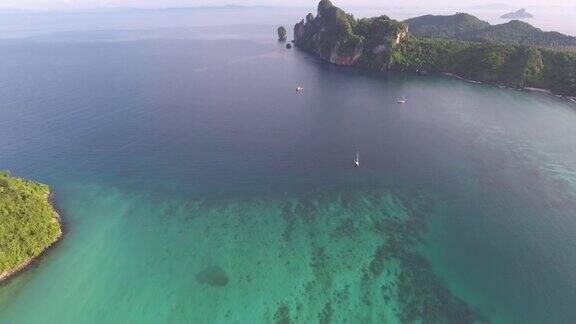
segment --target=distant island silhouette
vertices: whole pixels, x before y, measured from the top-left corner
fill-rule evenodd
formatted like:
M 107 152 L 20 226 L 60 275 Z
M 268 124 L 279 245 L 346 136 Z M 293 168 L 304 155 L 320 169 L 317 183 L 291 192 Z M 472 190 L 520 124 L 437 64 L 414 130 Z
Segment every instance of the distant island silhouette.
M 522 8 L 514 12 L 510 12 L 500 16 L 500 18 L 505 19 L 520 19 L 533 18 L 534 16 L 527 12 L 526 9 Z

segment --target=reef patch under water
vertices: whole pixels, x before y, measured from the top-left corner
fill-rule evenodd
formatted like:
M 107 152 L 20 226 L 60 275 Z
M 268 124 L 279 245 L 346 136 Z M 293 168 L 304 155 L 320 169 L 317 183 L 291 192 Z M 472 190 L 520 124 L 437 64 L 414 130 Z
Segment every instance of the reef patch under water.
M 223 287 L 227 285 L 229 281 L 229 278 L 226 273 L 221 267 L 217 266 L 210 266 L 196 274 L 196 278 L 198 282 L 203 284 L 207 284 L 214 287 Z
M 248 318 L 263 322 L 287 323 L 296 322 L 318 322 L 322 323 L 367 322 L 403 323 L 412 322 L 437 323 L 465 323 L 484 322 L 483 317 L 450 291 L 436 275 L 420 251 L 428 220 L 436 211 L 434 198 L 419 189 L 390 189 L 382 188 L 350 191 L 333 189 L 319 190 L 291 197 L 273 198 L 257 197 L 249 199 L 222 201 L 204 201 L 188 212 L 199 216 L 190 219 L 195 230 L 201 231 L 202 243 L 218 246 L 209 248 L 228 261 L 222 265 L 239 279 L 233 287 L 243 300 L 220 294 L 207 301 L 216 305 L 231 303 L 226 312 L 226 320 L 247 320 L 247 309 L 253 309 Z M 197 282 L 216 287 L 223 287 L 229 283 L 229 277 L 220 266 L 210 266 L 197 273 Z

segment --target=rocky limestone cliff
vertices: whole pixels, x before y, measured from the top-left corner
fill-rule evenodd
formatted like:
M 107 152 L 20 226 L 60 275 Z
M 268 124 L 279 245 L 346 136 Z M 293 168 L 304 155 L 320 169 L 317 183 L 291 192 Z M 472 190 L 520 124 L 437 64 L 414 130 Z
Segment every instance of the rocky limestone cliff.
M 294 26 L 294 43 L 297 47 L 314 53 L 330 63 L 349 66 L 356 65 L 368 65 L 373 66 L 375 61 L 380 69 L 387 69 L 391 64 L 390 57 L 395 45 L 399 44 L 402 39 L 408 35 L 408 29 L 405 24 L 391 19 L 386 16 L 357 20 L 351 15 L 336 7 L 328 0 L 323 0 L 319 3 L 316 18 L 311 12 L 301 21 Z

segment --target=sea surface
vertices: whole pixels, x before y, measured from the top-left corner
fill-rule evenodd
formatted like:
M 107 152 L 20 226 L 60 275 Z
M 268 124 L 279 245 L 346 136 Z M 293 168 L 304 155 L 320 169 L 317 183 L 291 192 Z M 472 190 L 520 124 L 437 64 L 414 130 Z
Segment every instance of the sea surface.
M 0 40 L 0 169 L 50 184 L 67 230 L 63 241 L 31 268 L 0 288 L 0 323 L 338 323 L 459 322 L 498 323 L 575 323 L 576 314 L 576 105 L 549 95 L 493 87 L 440 76 L 423 77 L 397 73 L 381 74 L 332 66 L 296 49 L 288 50 L 276 40 L 272 17 L 254 13 L 251 24 L 226 25 L 224 21 L 204 27 L 179 21 L 177 27 L 153 26 L 154 16 L 132 29 L 101 28 L 54 30 L 49 33 L 26 32 Z M 360 168 L 351 163 L 359 151 Z M 294 90 L 299 83 L 306 89 L 299 94 Z M 404 96 L 407 104 L 396 104 Z

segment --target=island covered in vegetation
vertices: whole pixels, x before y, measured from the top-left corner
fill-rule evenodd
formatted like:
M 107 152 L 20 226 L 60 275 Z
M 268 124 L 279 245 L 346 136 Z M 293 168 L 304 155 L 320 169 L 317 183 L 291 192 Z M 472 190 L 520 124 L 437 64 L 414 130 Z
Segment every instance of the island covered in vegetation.
M 5 281 L 15 274 L 24 269 L 46 250 L 62 237 L 62 228 L 59 215 L 52 205 L 48 186 L 40 183 L 11 176 L 8 172 L 0 172 L 0 283 Z
M 506 24 L 492 26 L 470 15 L 458 14 L 451 16 L 424 16 L 401 22 L 384 15 L 372 18 L 357 19 L 335 6 L 328 0 L 323 0 L 319 3 L 316 17 L 311 13 L 294 27 L 294 44 L 301 49 L 314 53 L 323 59 L 338 65 L 356 66 L 372 70 L 385 71 L 389 70 L 417 72 L 421 74 L 434 73 L 448 73 L 468 79 L 515 88 L 535 87 L 549 90 L 559 95 L 576 96 L 576 46 L 576 40 L 572 37 L 558 33 L 549 33 L 541 31 L 524 22 L 513 21 Z

